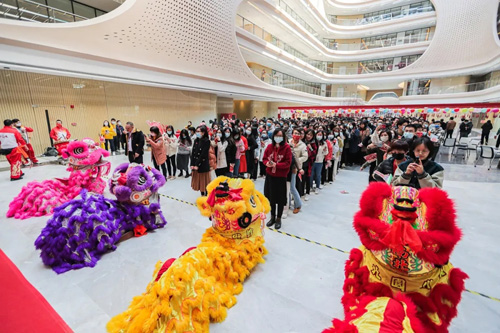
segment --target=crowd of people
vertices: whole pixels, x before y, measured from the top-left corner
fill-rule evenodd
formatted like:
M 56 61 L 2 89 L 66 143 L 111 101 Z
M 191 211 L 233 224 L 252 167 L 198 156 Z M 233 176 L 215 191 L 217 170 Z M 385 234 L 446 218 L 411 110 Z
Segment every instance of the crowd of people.
M 442 139 L 452 136 L 457 124 L 452 117 L 446 124 L 443 120 L 430 122 L 424 117 L 377 117 L 316 117 L 305 119 L 278 119 L 268 118 L 245 120 L 214 119 L 195 127 L 189 121 L 185 128 L 176 132 L 172 125 L 165 126 L 158 123 L 149 128 L 149 133 L 140 132 L 131 121 L 123 127 L 120 120 L 104 121 L 101 134 L 104 147 L 114 153 L 123 149 L 131 163 L 144 163 L 143 157 L 146 144 L 150 147 L 152 164 L 170 181 L 178 177 L 191 177 L 191 188 L 206 196 L 206 187 L 213 178 L 222 175 L 252 179 L 265 178 L 264 192 L 272 204 L 271 217 L 266 226 L 278 228 L 291 211 L 294 215 L 301 212 L 303 201 L 309 201 L 311 193 L 318 195 L 323 187 L 334 182 L 339 169 L 359 165 L 361 169 L 369 168 L 368 181 L 382 181 L 397 184 L 410 184 L 416 188 L 431 187 L 443 187 L 444 169 L 434 161 Z M 4 128 L 0 132 L 1 154 L 6 155 L 12 167 L 11 180 L 22 179 L 21 164 L 22 157 L 38 164 L 29 139 L 32 128 L 22 126 L 20 120 L 4 120 Z M 58 119 L 50 135 L 59 154 L 72 136 Z M 459 135 L 466 138 L 472 130 L 472 121 L 463 118 L 459 127 Z M 483 139 L 488 137 L 492 127 L 489 121 L 483 125 Z

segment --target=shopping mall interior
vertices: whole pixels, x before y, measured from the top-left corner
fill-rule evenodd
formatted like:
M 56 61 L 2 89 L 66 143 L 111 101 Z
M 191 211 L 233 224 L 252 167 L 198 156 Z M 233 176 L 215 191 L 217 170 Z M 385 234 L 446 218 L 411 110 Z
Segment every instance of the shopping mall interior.
M 495 0 L 0 0 L 0 117 L 3 122 L 0 139 L 0 332 L 277 332 L 500 332 L 500 273 L 494 262 L 500 253 L 495 240 L 500 234 L 497 206 L 500 187 L 500 5 Z

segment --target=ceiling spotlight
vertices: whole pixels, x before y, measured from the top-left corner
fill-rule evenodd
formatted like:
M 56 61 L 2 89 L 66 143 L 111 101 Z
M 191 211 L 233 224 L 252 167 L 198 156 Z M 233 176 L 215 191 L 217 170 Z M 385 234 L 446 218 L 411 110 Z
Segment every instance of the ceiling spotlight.
M 74 84 L 72 85 L 74 89 L 81 89 L 85 87 L 85 84 L 79 83 L 81 84 Z

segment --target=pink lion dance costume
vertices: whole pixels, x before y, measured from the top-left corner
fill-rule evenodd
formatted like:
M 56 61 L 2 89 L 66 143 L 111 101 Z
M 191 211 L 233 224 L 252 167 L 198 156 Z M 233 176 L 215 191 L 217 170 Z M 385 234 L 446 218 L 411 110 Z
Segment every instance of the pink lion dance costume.
M 48 215 L 53 213 L 54 208 L 76 197 L 84 189 L 91 192 L 102 194 L 106 186 L 106 182 L 101 178 L 110 172 L 110 163 L 102 158 L 109 156 L 109 152 L 98 147 L 94 141 L 90 139 L 83 140 L 70 142 L 62 152 L 63 157 L 68 160 L 69 168 L 66 170 L 71 172 L 69 178 L 58 178 L 47 180 L 40 182 L 31 182 L 24 186 L 19 194 L 9 205 L 9 209 L 7 213 L 7 217 L 14 217 L 17 219 L 23 219 Z
M 468 277 L 465 273 L 451 265 L 449 259 L 454 247 L 461 237 L 461 232 L 456 225 L 453 203 L 444 191 L 435 188 L 417 189 L 405 186 L 392 187 L 384 183 L 372 183 L 363 194 L 360 203 L 361 210 L 354 216 L 354 227 L 364 245 L 357 249 L 352 249 L 345 268 L 344 294 L 342 300 L 346 320 L 333 319 L 333 326 L 323 333 L 344 332 L 403 332 L 442 333 L 447 332 L 451 321 L 457 314 L 457 307 L 464 289 L 464 280 Z

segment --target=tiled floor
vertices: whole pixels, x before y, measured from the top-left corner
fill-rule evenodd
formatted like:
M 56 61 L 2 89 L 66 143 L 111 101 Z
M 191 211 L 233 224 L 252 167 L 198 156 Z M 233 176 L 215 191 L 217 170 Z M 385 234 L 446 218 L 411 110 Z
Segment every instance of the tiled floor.
M 4 218 L 8 204 L 28 181 L 59 177 L 66 173 L 64 165 L 47 165 L 26 170 L 25 180 L 10 183 L 6 172 L 0 172 L 0 212 L 2 227 L 0 246 L 21 270 L 26 277 L 47 299 L 76 332 L 104 332 L 106 322 L 114 315 L 126 309 L 133 296 L 142 293 L 150 280 L 156 261 L 180 255 L 186 248 L 198 244 L 202 234 L 210 224 L 206 218 L 201 217 L 196 208 L 179 202 L 162 198 L 162 208 L 169 223 L 165 228 L 140 238 L 129 240 L 119 245 L 117 251 L 105 255 L 94 269 L 88 268 L 57 275 L 43 265 L 33 243 L 48 218 L 36 218 L 22 221 Z M 330 324 L 332 317 L 343 317 L 340 300 L 346 254 L 267 230 L 265 235 L 268 252 L 265 264 L 259 265 L 244 285 L 244 291 L 238 297 L 238 304 L 229 310 L 227 319 L 223 323 L 211 325 L 211 331 L 216 333 L 237 332 L 279 333 L 286 332 L 319 332 Z M 500 253 L 498 242 L 500 227 L 497 205 L 500 185 L 500 170 L 486 171 L 484 164 L 475 168 L 469 165 L 443 164 L 446 171 L 444 187 L 455 201 L 458 213 L 458 223 L 465 233 L 462 241 L 458 244 L 452 257 L 453 264 L 467 272 L 471 278 L 466 282 L 467 288 L 500 298 L 500 271 L 497 263 Z M 352 216 L 357 211 L 359 197 L 366 186 L 367 175 L 358 171 L 342 170 L 334 184 L 326 186 L 319 195 L 313 195 L 304 205 L 302 212 L 283 221 L 283 231 L 333 246 L 346 251 L 361 244 L 352 227 Z M 459 308 L 459 315 L 452 323 L 451 332 L 498 332 L 498 319 L 500 315 L 500 303 L 465 292 Z M 170 180 L 160 192 L 192 203 L 199 195 L 190 189 L 190 179 Z M 114 166 L 126 160 L 123 155 L 110 158 Z M 255 183 L 260 190 L 263 186 L 263 179 Z

